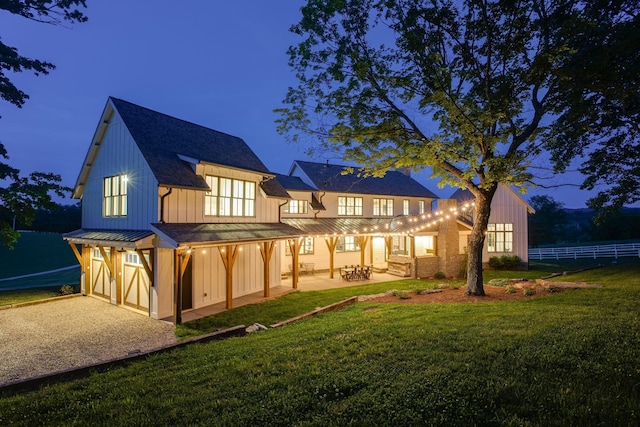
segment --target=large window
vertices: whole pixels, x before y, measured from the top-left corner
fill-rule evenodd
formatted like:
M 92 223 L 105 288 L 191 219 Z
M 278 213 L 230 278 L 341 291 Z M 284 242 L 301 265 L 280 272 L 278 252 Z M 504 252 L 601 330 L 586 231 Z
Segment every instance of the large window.
M 373 216 L 393 216 L 393 199 L 383 199 L 373 198 Z
M 410 241 L 410 236 L 392 236 L 392 254 L 397 255 L 409 255 Z
M 301 242 L 299 252 L 300 255 L 308 255 L 314 253 L 314 237 L 305 237 L 303 241 Z M 289 257 L 291 254 L 291 250 L 289 245 L 285 243 L 285 254 Z
M 283 213 L 300 214 L 306 214 L 308 211 L 308 202 L 305 200 L 290 200 L 283 208 Z
M 339 237 L 336 245 L 336 252 L 355 252 L 360 250 L 358 242 L 354 236 L 343 236 Z
M 123 217 L 127 215 L 127 175 L 119 175 L 104 178 L 103 189 L 103 213 L 104 217 Z
M 354 197 L 338 196 L 338 215 L 349 216 L 362 216 L 362 209 L 363 199 L 360 197 Z
M 227 216 L 248 217 L 255 216 L 255 182 L 211 176 L 206 176 L 206 181 L 210 188 L 205 195 L 205 215 L 212 216 Z
M 513 252 L 513 224 L 507 223 L 505 224 L 488 224 L 487 233 L 487 246 L 488 252 Z

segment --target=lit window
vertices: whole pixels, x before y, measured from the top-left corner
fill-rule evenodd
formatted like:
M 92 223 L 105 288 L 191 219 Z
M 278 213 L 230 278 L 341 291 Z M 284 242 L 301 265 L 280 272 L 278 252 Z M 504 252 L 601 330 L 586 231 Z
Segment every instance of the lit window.
M 119 175 L 104 178 L 103 191 L 103 213 L 104 217 L 123 217 L 127 215 L 127 175 Z
M 424 200 L 419 200 L 418 203 L 418 213 L 421 214 L 425 213 L 425 204 Z
M 338 196 L 338 215 L 349 216 L 362 216 L 362 203 L 363 199 L 360 197 L 354 197 Z
M 308 204 L 306 200 L 290 200 L 283 208 L 283 213 L 300 214 L 306 214 L 308 211 Z
M 205 179 L 210 189 L 205 194 L 205 204 L 204 202 L 205 215 L 210 216 L 226 216 L 249 217 L 255 215 L 255 184 L 254 182 L 211 176 L 206 176 Z
M 393 216 L 393 199 L 381 199 L 373 198 L 373 216 Z
M 508 223 L 506 224 L 488 224 L 487 231 L 487 248 L 488 252 L 513 252 L 513 224 Z
M 410 213 L 410 209 L 409 200 L 405 200 L 407 199 L 403 200 L 403 215 L 409 215 Z
M 300 245 L 299 253 L 300 255 L 304 255 L 313 254 L 314 252 L 314 239 L 311 237 L 305 237 L 303 241 Z M 291 254 L 291 250 L 289 244 L 285 245 L 285 254 L 288 256 L 292 255 Z
M 344 237 L 339 237 L 336 246 L 336 252 L 355 252 L 361 250 L 355 236 L 342 236 Z

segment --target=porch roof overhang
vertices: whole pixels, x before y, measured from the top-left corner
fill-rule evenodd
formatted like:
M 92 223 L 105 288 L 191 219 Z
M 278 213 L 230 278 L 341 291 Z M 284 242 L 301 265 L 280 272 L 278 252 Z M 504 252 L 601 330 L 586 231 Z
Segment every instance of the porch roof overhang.
M 143 246 L 147 246 L 151 243 L 146 239 L 154 234 L 151 230 L 114 230 L 92 229 L 80 229 L 75 231 L 70 232 L 63 235 L 63 239 L 73 243 L 84 244 L 107 247 L 116 247 L 130 249 L 138 249 Z
M 304 233 L 289 225 L 281 223 L 159 223 L 150 224 L 154 231 L 161 236 L 173 247 L 194 247 L 238 243 L 246 243 L 302 237 Z
M 429 226 L 427 222 L 423 219 L 421 215 L 414 215 L 412 216 L 404 216 L 380 218 L 282 218 L 283 222 L 300 230 L 306 235 L 324 236 L 339 235 L 379 235 L 402 234 L 415 234 L 426 231 L 437 231 L 438 226 Z

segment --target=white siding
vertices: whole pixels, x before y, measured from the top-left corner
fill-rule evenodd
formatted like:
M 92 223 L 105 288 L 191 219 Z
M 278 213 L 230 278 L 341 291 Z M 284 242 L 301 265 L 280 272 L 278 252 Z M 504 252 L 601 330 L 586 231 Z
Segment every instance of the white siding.
M 112 118 L 102 140 L 99 153 L 91 169 L 82 198 L 82 228 L 111 229 L 148 229 L 149 223 L 157 222 L 157 182 L 149 167 L 119 115 L 115 113 Z M 128 176 L 127 198 L 128 208 L 126 217 L 118 218 L 104 218 L 102 213 L 103 205 L 103 181 L 105 177 L 124 174 Z
M 489 223 L 509 223 L 513 224 L 513 252 L 504 253 L 502 252 L 488 252 L 486 242 L 483 251 L 483 261 L 488 262 L 489 258 L 494 256 L 511 255 L 517 255 L 526 263 L 528 259 L 528 231 L 527 227 L 528 221 L 528 213 L 525 204 L 515 195 L 508 189 L 503 186 L 499 186 L 492 201 L 491 208 L 491 214 L 489 219 Z
M 165 198 L 164 217 L 165 222 L 172 223 L 239 223 L 243 222 L 252 223 L 269 223 L 278 222 L 279 206 L 284 200 L 265 197 L 259 187 L 262 178 L 262 174 L 209 165 L 198 167 L 196 172 L 201 176 L 210 175 L 255 182 L 256 186 L 255 217 L 236 217 L 226 216 L 222 217 L 204 216 L 204 203 L 205 191 L 201 191 L 185 189 L 174 189 L 170 195 Z M 161 188 L 158 194 L 158 199 L 167 192 L 168 188 Z M 160 208 L 158 200 L 158 213 Z
M 226 272 L 219 252 L 218 247 L 197 248 L 192 255 L 193 281 L 193 309 L 198 308 L 226 301 Z M 233 298 L 263 291 L 264 287 L 263 261 L 258 246 L 254 244 L 238 245 L 239 251 L 233 269 Z M 280 286 L 280 252 L 276 247 L 272 256 L 270 264 L 270 287 Z M 283 243 L 278 242 L 278 247 Z

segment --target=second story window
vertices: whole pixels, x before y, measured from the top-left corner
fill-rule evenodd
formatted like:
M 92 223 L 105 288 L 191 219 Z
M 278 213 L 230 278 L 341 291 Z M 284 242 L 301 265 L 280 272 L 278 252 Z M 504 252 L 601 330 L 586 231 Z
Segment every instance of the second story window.
M 210 188 L 205 194 L 205 215 L 210 216 L 225 216 L 248 217 L 255 216 L 255 182 L 211 176 L 206 176 L 206 181 Z
M 373 216 L 393 216 L 393 210 L 394 212 L 393 203 L 393 199 L 378 199 L 376 197 L 373 201 Z
M 362 207 L 363 201 L 362 197 L 354 197 L 338 196 L 338 215 L 349 216 L 362 216 Z
M 125 217 L 127 214 L 127 175 L 119 175 L 104 178 L 103 189 L 103 213 L 104 217 Z
M 403 200 L 403 215 L 409 215 L 410 213 L 410 207 L 409 200 L 405 200 L 407 199 Z
M 425 201 L 423 200 L 419 200 L 418 203 L 418 213 L 420 214 L 424 214 L 425 212 Z
M 290 200 L 283 208 L 283 213 L 300 214 L 306 214 L 308 211 L 308 202 L 305 200 Z

